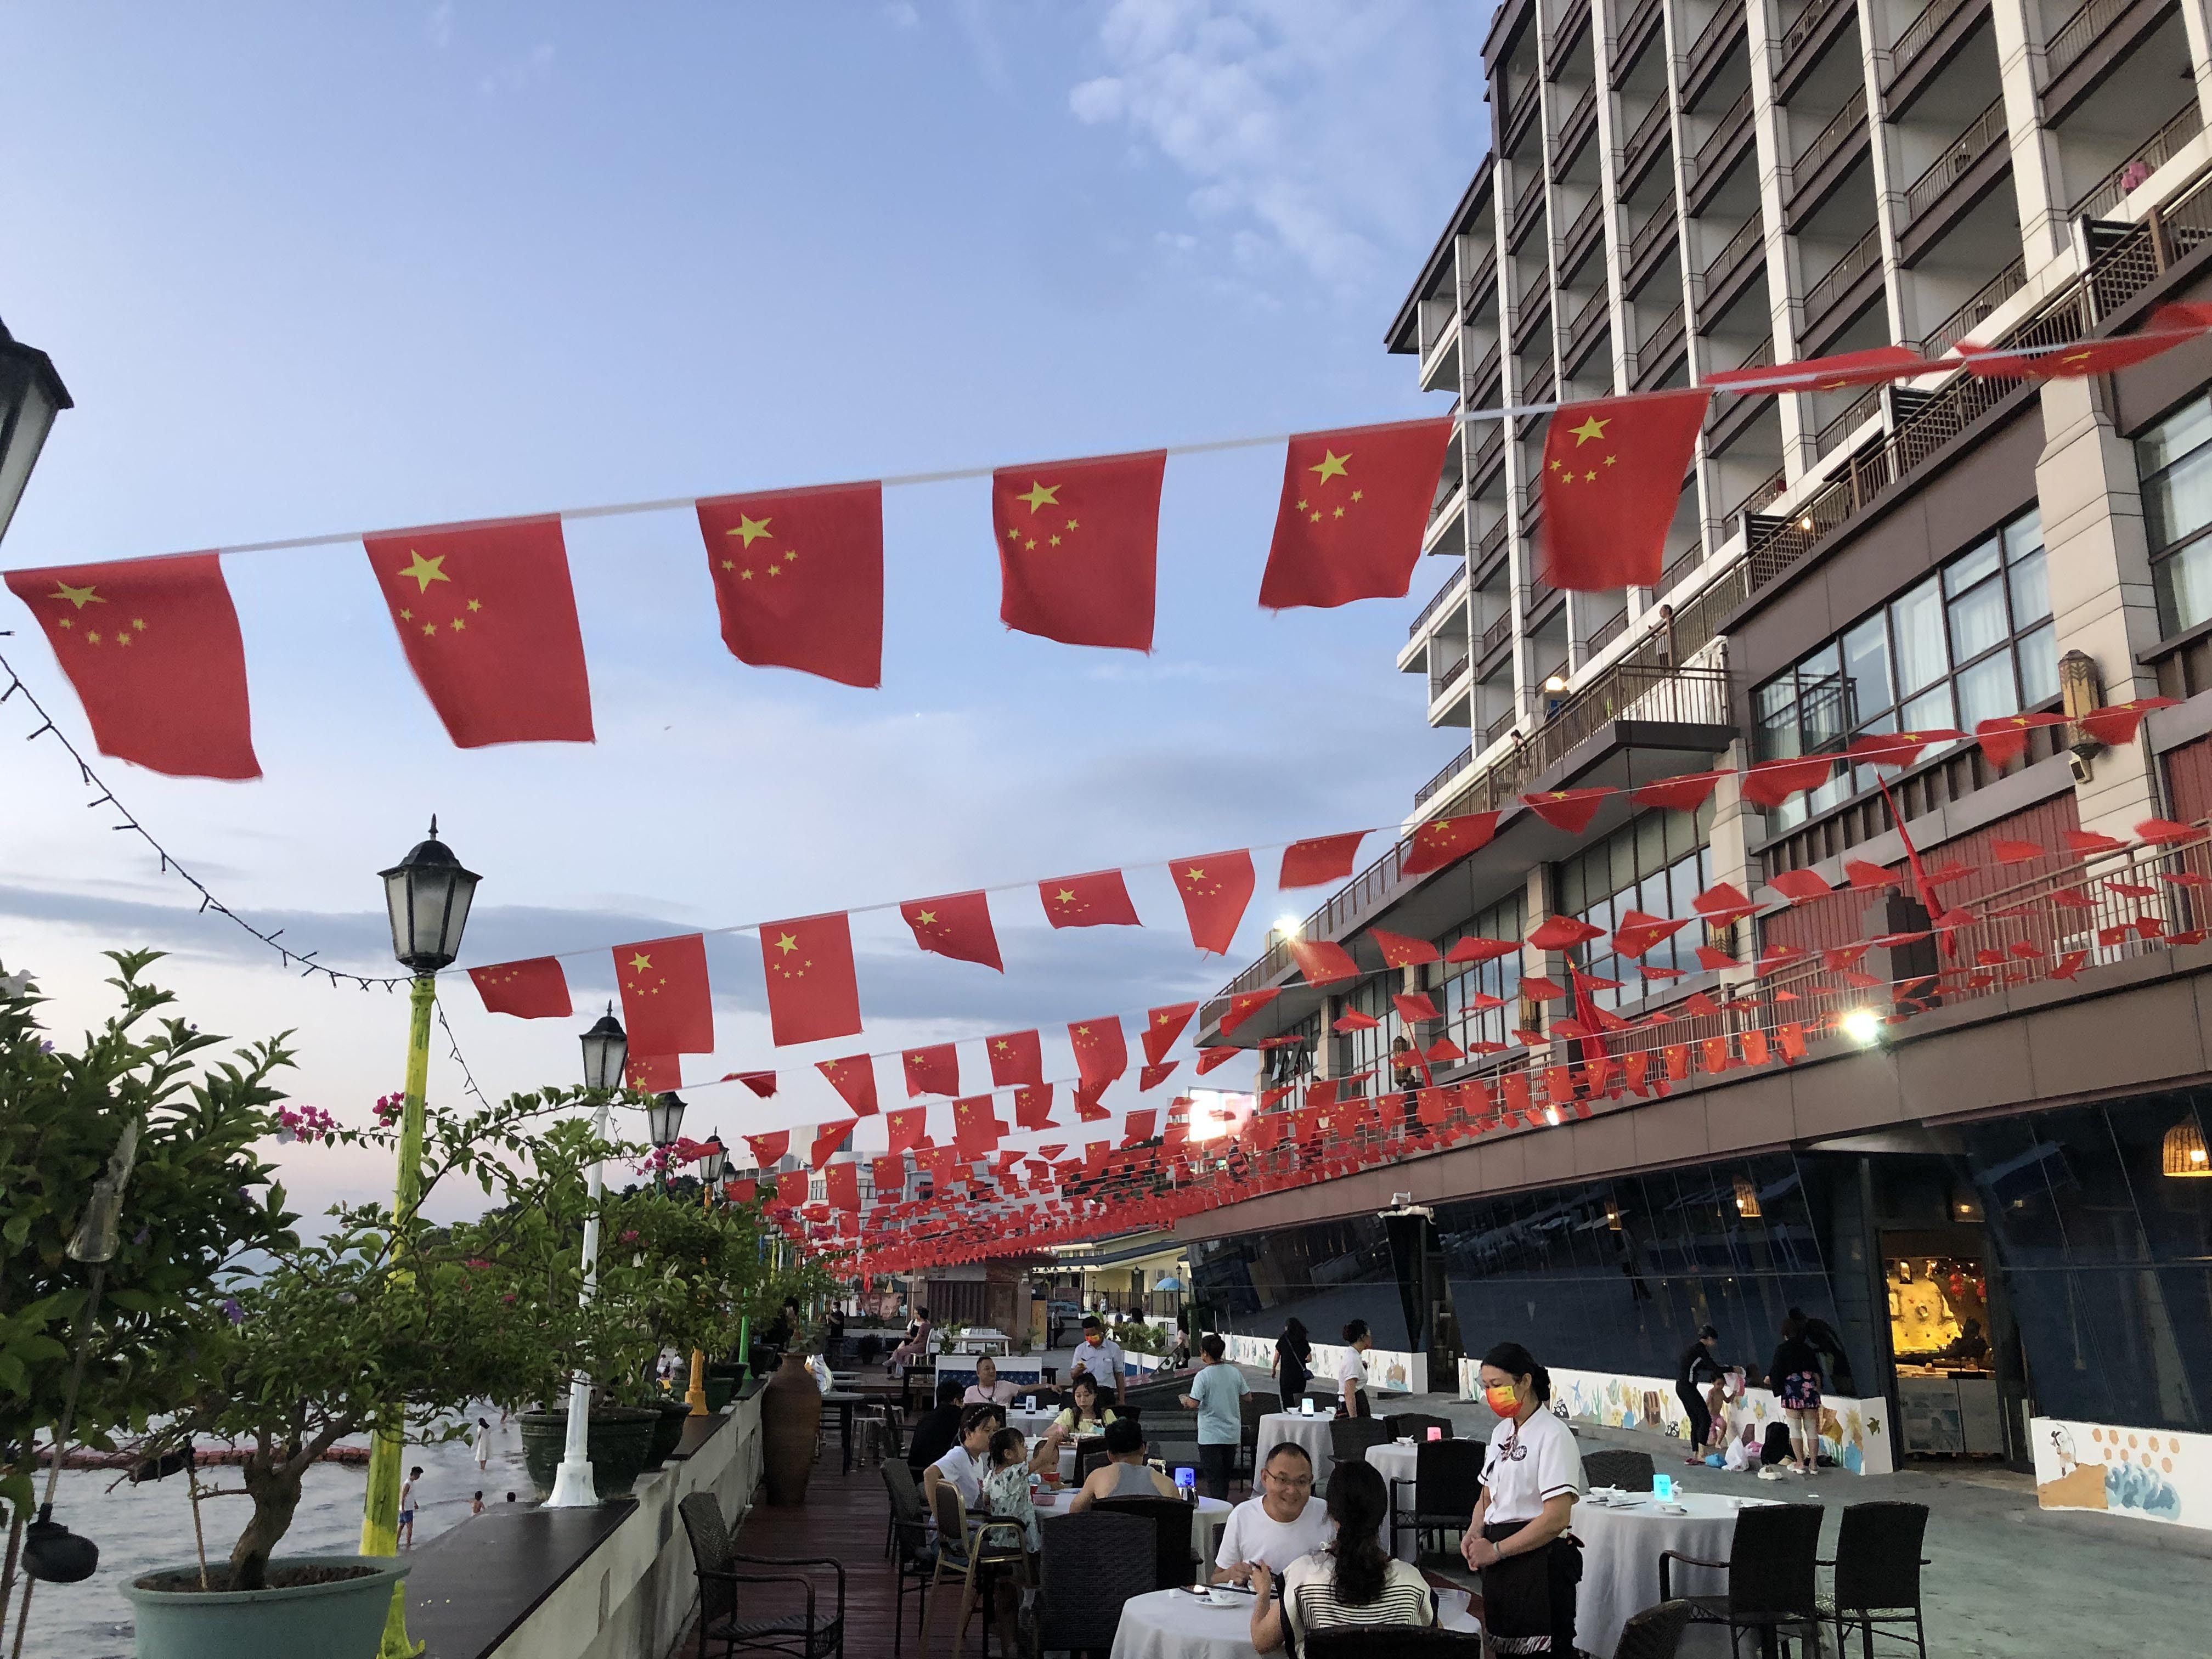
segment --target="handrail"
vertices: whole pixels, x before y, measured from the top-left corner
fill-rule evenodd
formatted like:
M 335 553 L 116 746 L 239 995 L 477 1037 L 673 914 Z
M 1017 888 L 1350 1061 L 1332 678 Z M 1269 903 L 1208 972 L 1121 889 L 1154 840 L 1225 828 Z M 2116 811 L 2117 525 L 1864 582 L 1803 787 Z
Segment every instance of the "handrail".
M 1723 0 L 1688 50 L 1685 61 L 1690 65 L 1690 76 L 1694 77 L 1708 51 L 1715 47 L 1718 39 L 1746 27 L 1746 9 L 1742 7 Z
M 1719 116 L 1713 129 L 1701 142 L 1692 159 L 1693 171 L 1701 180 L 1710 168 L 1711 158 L 1730 142 L 1738 128 L 1748 120 L 1751 112 L 1751 89 L 1747 86 L 1734 104 Z
M 1683 325 L 1684 307 L 1679 301 L 1652 329 L 1641 338 L 1638 348 L 1639 357 L 1671 336 L 1680 334 Z
M 1807 289 L 1803 312 L 1808 323 L 1827 313 L 1848 286 L 1870 269 L 1879 266 L 1881 256 L 1879 224 L 1869 228 L 1852 248 L 1847 251 L 1829 270 Z
M 1926 49 L 1946 24 L 1969 3 L 1976 3 L 1978 0 L 1929 0 L 1929 3 L 1900 32 L 1891 49 L 1891 77 L 1892 82 Z
M 2107 174 L 2069 208 L 2069 218 L 2097 218 L 2120 204 L 2203 129 L 2202 112 L 2197 99 L 2192 95 L 2180 111 L 2133 153 L 2130 159 Z
M 1471 763 L 1474 753 L 1474 744 L 1463 749 L 1415 792 L 1414 805 L 1417 810 L 1436 793 L 1452 777 Z
M 1577 343 L 1582 339 L 1586 326 L 1595 318 L 1601 315 L 1609 307 L 1610 295 L 1607 289 L 1601 286 L 1578 310 L 1570 324 L 1568 336 L 1571 342 Z
M 1568 228 L 1561 244 L 1565 257 L 1562 270 L 1573 264 L 1573 256 L 1584 239 L 1595 227 L 1601 226 L 1607 203 L 1604 192 L 1595 192 Z
M 1613 44 L 1615 52 L 1623 59 L 1613 65 L 1613 71 L 1616 88 L 1620 77 L 1631 65 L 1625 60 L 1628 48 L 1634 44 L 1663 5 L 1663 0 L 1640 0 L 1620 29 Z
M 1815 453 L 1825 457 L 1841 440 L 1880 410 L 1881 387 L 1868 389 L 1835 417 L 1820 428 L 1815 437 Z
M 1479 659 L 1486 659 L 1510 636 L 1514 620 L 1510 606 L 1486 628 L 1477 642 L 1474 655 Z
M 1432 678 L 1429 694 L 1431 703 L 1447 693 L 1468 672 L 1470 659 L 1468 654 L 1463 653 L 1443 671 L 1443 675 Z
M 1594 656 L 1625 632 L 1629 620 L 1629 614 L 1626 605 L 1591 633 L 1585 643 L 1585 656 Z
M 1464 322 L 1472 320 L 1474 314 L 1480 309 L 1484 301 L 1495 294 L 1497 283 L 1496 262 L 1494 257 L 1486 265 L 1480 277 L 1468 284 L 1460 307 L 1461 319 Z
M 1782 53 L 1785 61 L 1792 55 L 1826 22 L 1833 13 L 1848 6 L 1851 0 L 1810 0 L 1796 19 L 1785 29 L 1782 41 Z
M 2014 258 L 1952 313 L 1922 342 L 1920 349 L 1928 357 L 1940 356 L 1982 323 L 2004 302 L 2025 286 L 2025 255 Z
M 1759 512 L 1779 498 L 1788 489 L 1787 468 L 1778 471 L 1765 480 L 1756 485 L 1722 515 L 1724 521 L 1741 514 Z
M 1907 219 L 1918 219 L 1951 185 L 2008 136 L 2003 97 L 2001 94 L 1971 125 L 1936 157 L 1905 191 Z
M 1677 228 L 1674 204 L 1671 195 L 1660 204 L 1648 220 L 1636 230 L 1632 240 L 1626 264 L 1632 267 L 1638 265 L 1648 252 Z
M 1866 103 L 1863 86 L 1856 87 L 1843 105 L 1793 161 L 1791 173 L 1793 190 L 1801 185 L 1843 146 L 1866 118 Z
M 1538 167 L 1516 199 L 1511 226 L 1512 234 L 1517 238 L 1529 216 L 1541 203 L 1546 179 L 1543 170 Z
M 1486 422 L 1490 429 L 1477 443 L 1465 475 L 1469 481 L 1480 482 L 1496 454 L 1502 449 L 1504 441 L 1504 422 L 1494 421 Z
M 1702 274 L 1704 282 L 1709 288 L 1715 284 L 1744 257 L 1750 247 L 1763 241 L 1764 226 L 1763 217 L 1755 212 L 1730 237 L 1717 258 L 1707 264 Z
M 1467 571 L 1463 566 L 1448 579 L 1425 605 L 1409 628 L 1409 639 L 1419 636 L 1427 621 L 1466 580 Z
M 1656 98 L 1650 109 L 1639 120 L 1623 149 L 1620 174 L 1624 179 L 1637 169 L 1645 147 L 1656 142 L 1656 135 L 1668 129 L 1669 112 L 1668 100 L 1663 93 Z
M 1571 162 L 1580 147 L 1571 139 L 1576 129 L 1587 117 L 1594 125 L 1597 92 L 1597 87 L 1593 82 L 1559 124 L 1553 175 L 1557 180 Z
M 2090 46 L 2128 9 L 2132 0 L 2088 0 L 2051 33 L 2045 48 L 2045 88 L 2083 55 Z

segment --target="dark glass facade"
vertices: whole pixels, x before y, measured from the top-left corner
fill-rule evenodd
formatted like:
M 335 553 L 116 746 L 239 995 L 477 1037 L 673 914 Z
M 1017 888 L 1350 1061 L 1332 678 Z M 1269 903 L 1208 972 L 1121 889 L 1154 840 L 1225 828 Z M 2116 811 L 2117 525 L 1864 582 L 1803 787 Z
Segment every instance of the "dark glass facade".
M 1411 1267 L 1396 1257 L 1381 1218 L 1364 1216 L 1194 1243 L 1189 1251 L 1195 1300 L 1215 1316 L 1223 1331 L 1273 1337 L 1279 1334 L 1287 1317 L 1299 1317 L 1313 1341 L 1336 1342 L 1345 1323 L 1355 1317 L 1368 1321 L 1376 1347 L 1403 1351 L 1409 1346 L 1403 1289 Z

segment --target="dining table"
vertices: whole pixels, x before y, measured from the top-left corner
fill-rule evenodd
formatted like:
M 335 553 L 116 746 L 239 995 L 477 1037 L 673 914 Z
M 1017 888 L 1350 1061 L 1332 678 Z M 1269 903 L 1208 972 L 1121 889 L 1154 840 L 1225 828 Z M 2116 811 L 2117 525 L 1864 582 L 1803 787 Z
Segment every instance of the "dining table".
M 1124 1602 L 1111 1651 L 1111 1659 L 1258 1659 L 1249 1638 L 1253 1601 L 1249 1593 L 1225 1592 L 1219 1597 L 1228 1605 L 1215 1605 L 1214 1600 L 1178 1588 L 1137 1596 Z M 1468 1613 L 1465 1591 L 1438 1591 L 1439 1622 L 1446 1628 L 1470 1633 L 1480 1627 Z
M 1583 1575 L 1577 1595 L 1577 1646 L 1598 1659 L 1613 1659 L 1623 1627 L 1634 1614 L 1660 1601 L 1659 1557 L 1667 1551 L 1723 1562 L 1729 1556 L 1737 1514 L 1743 1509 L 1768 1500 L 1682 1491 L 1678 1487 L 1672 1504 L 1663 1504 L 1651 1492 L 1595 1489 L 1573 1505 L 1571 1531 L 1583 1544 Z M 1670 1569 L 1670 1587 L 1676 1597 L 1722 1593 L 1726 1590 L 1726 1571 L 1684 1566 L 1678 1563 Z
M 1305 1449 L 1313 1464 L 1315 1492 L 1324 1492 L 1328 1474 L 1334 1462 L 1330 1426 L 1334 1416 L 1318 1413 L 1310 1416 L 1297 1413 L 1274 1413 L 1260 1417 L 1255 1441 L 1258 1457 L 1264 1461 L 1274 1447 L 1287 1441 L 1297 1443 Z
M 1195 1574 L 1211 1577 L 1220 1538 L 1233 1505 L 1224 1500 L 1201 1496 L 1192 1507 L 1191 1550 Z M 1064 1487 L 1057 1491 L 1042 1488 L 1033 1490 L 1032 1503 L 1040 1520 L 1070 1513 L 1069 1504 L 1074 1493 L 1072 1488 Z
M 1392 1511 L 1417 1510 L 1418 1490 L 1415 1481 L 1418 1460 L 1418 1444 L 1395 1441 L 1366 1449 L 1364 1460 L 1383 1475 Z M 1419 1559 L 1419 1533 L 1407 1529 L 1395 1545 L 1394 1553 L 1411 1564 Z M 1391 1540 L 1392 1529 L 1386 1516 L 1383 1534 L 1387 1544 Z

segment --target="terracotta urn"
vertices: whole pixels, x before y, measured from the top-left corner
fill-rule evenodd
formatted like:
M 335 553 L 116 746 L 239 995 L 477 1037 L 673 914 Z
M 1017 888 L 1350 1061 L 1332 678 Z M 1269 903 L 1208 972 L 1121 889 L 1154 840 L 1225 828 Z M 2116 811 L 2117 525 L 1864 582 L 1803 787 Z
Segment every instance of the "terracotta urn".
M 761 1393 L 765 1487 L 769 1507 L 788 1507 L 804 1504 L 823 1413 L 821 1392 L 801 1353 L 787 1352 Z

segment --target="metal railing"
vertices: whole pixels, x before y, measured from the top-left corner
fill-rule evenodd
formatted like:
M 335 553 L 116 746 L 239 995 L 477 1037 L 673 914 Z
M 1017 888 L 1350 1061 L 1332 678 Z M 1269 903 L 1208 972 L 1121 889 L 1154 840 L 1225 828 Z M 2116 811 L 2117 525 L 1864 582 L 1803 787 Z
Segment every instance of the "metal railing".
M 1709 53 L 1717 55 L 1723 48 L 1723 40 L 1746 27 L 1745 9 L 1726 0 L 1723 0 L 1690 47 L 1686 56 L 1689 70 L 1686 78 L 1694 79 L 1706 62 Z
M 1516 199 L 1511 224 L 1511 234 L 1517 239 L 1528 227 L 1532 215 L 1540 210 L 1542 204 L 1545 180 L 1543 171 L 1537 169 Z
M 1696 177 L 1701 180 L 1706 176 L 1718 155 L 1732 140 L 1735 133 L 1748 122 L 1751 113 L 1751 89 L 1747 87 L 1733 105 L 1719 117 L 1712 131 L 1700 143 L 1692 160 L 1692 167 Z
M 1601 287 L 1577 310 L 1570 325 L 1568 333 L 1570 358 L 1578 356 L 1588 330 L 1605 320 L 1609 307 L 1610 297 L 1607 289 Z
M 1663 94 L 1656 99 L 1650 109 L 1640 119 L 1622 150 L 1621 177 L 1625 179 L 1637 169 L 1645 149 L 1656 143 L 1659 136 L 1668 131 L 1669 108 L 1667 97 Z
M 1528 383 L 1524 399 L 1530 404 L 1541 404 L 1550 401 L 1556 385 L 1554 368 L 1548 357 Z
M 1585 643 L 1585 657 L 1595 656 L 1626 631 L 1629 619 L 1628 610 L 1625 606 L 1591 633 Z
M 2179 112 L 2133 153 L 2129 161 L 2112 171 L 2070 208 L 2069 218 L 2098 218 L 2120 204 L 2202 130 L 2202 112 L 2193 95 Z
M 1978 3 L 1978 0 L 1929 0 L 1929 3 L 1900 32 L 1891 50 L 1891 77 L 1893 81 L 1929 46 L 1944 27 L 1968 4 Z
M 1511 636 L 1513 623 L 1512 612 L 1510 607 L 1485 629 L 1477 643 L 1474 654 L 1479 659 L 1486 659 Z
M 1631 268 L 1638 265 L 1645 256 L 1675 230 L 1677 222 L 1674 202 L 1670 195 L 1634 233 L 1631 241 L 1626 264 Z
M 1430 699 L 1431 702 L 1446 695 L 1467 673 L 1470 659 L 1468 654 L 1462 653 L 1456 660 L 1448 665 L 1441 675 L 1432 677 L 1430 690 Z
M 1908 188 L 1905 196 L 1908 220 L 1922 216 L 1954 181 L 2008 137 L 2002 95 L 1998 96 L 1955 140 L 1949 143 Z
M 1476 544 L 1474 556 L 1474 565 L 1478 569 L 1502 548 L 1509 538 L 1510 527 L 1508 519 L 1502 513 L 1498 520 L 1484 532 Z
M 1647 360 L 1655 353 L 1665 350 L 1683 332 L 1684 307 L 1679 302 L 1639 341 L 1638 354 L 1640 360 Z M 1649 367 L 1649 361 L 1644 361 L 1639 366 Z
M 1931 331 L 1921 343 L 1922 352 L 1931 357 L 1942 356 L 1993 314 L 1996 309 L 2025 285 L 2025 256 L 2014 259 Z
M 1470 482 L 1479 483 L 1502 451 L 1504 444 L 1504 422 L 1492 421 L 1485 423 L 1488 428 L 1476 444 L 1466 476 Z M 1486 537 L 1487 545 L 1490 535 L 1501 533 L 1496 526 Z
M 1505 736 L 1513 727 L 1518 717 L 1517 711 L 1510 709 L 1484 729 L 1481 747 L 1486 749 Z
M 1662 10 L 1664 0 L 1640 0 L 1615 38 L 1615 52 L 1624 55 L 1624 60 L 1617 63 L 1614 69 L 1617 87 L 1619 76 L 1629 66 L 1625 60 L 1625 55 L 1629 46 L 1639 38 L 1643 31 Z
M 1590 0 L 1571 0 L 1558 17 L 1553 28 L 1546 33 L 1546 55 L 1547 62 L 1553 61 L 1567 43 L 1571 42 L 1589 14 Z
M 1553 170 L 1555 179 L 1563 175 L 1578 151 L 1582 136 L 1577 130 L 1586 124 L 1594 131 L 1597 92 L 1594 83 L 1584 93 L 1560 123 L 1555 150 L 1557 158 Z
M 1707 264 L 1703 271 L 1703 280 L 1709 289 L 1717 284 L 1750 250 L 1763 240 L 1763 218 L 1755 214 L 1732 234 L 1717 256 Z
M 1755 485 L 1723 514 L 1723 520 L 1731 520 L 1740 514 L 1761 513 L 1781 496 L 1788 488 L 1786 468 L 1778 470 L 1765 480 Z
M 1810 0 L 1784 31 L 1782 40 L 1782 57 L 1786 60 L 1817 33 L 1820 28 L 1836 12 L 1850 9 L 1852 0 Z
M 1594 194 L 1570 226 L 1562 241 L 1563 269 L 1572 266 L 1583 244 L 1592 234 L 1601 228 L 1607 202 L 1602 191 Z
M 1496 262 L 1492 259 L 1486 263 L 1480 276 L 1469 285 L 1459 307 L 1462 322 L 1471 322 L 1486 302 L 1494 295 L 1497 285 Z
M 2085 53 L 2090 46 L 2128 10 L 2132 0 L 2088 0 L 2051 35 L 2045 48 L 2046 88 Z
M 1414 805 L 1416 811 L 1455 775 L 1471 763 L 1474 752 L 1474 745 L 1471 744 L 1462 750 L 1415 792 Z
M 1845 289 L 1868 270 L 1881 264 L 1880 228 L 1878 224 L 1870 228 L 1828 271 L 1807 289 L 1803 312 L 1808 324 L 1825 314 L 1838 302 Z
M 1869 388 L 1820 429 L 1815 437 L 1815 453 L 1825 456 L 1853 431 L 1879 412 L 1881 405 L 1881 387 Z
M 1551 315 L 1549 294 L 1547 290 L 1528 314 L 1517 322 L 1513 331 L 1513 339 L 1516 351 L 1525 353 L 1529 348 L 1530 342 L 1540 335 L 1547 338 Z
M 1409 639 L 1419 636 L 1426 623 L 1466 580 L 1466 573 L 1463 568 L 1449 578 L 1425 605 L 1409 628 Z
M 1855 89 L 1844 104 L 1792 162 L 1792 191 L 1801 188 L 1852 136 L 1865 121 L 1866 106 L 1863 86 Z

